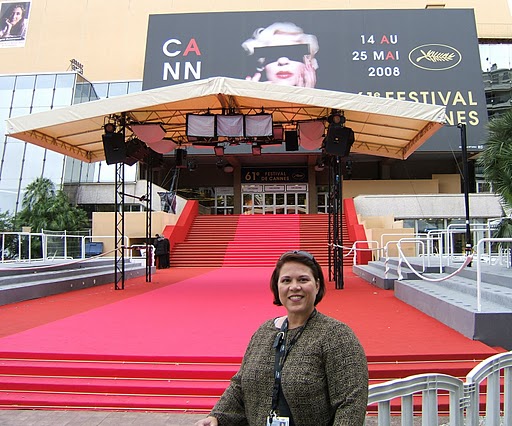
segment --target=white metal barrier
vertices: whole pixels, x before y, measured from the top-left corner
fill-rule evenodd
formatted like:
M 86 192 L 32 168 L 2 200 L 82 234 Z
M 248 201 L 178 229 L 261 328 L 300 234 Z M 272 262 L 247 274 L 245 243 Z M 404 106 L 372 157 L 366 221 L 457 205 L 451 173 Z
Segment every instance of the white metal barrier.
M 476 252 L 477 274 L 477 308 L 478 312 L 481 312 L 481 276 L 482 270 L 481 272 L 482 251 L 483 245 L 487 242 L 491 243 L 496 242 L 500 243 L 501 242 L 505 242 L 512 243 L 512 238 L 483 238 L 478 241 L 476 248 Z
M 369 393 L 368 406 L 378 403 L 378 426 L 391 426 L 391 401 L 401 398 L 399 412 L 392 413 L 401 416 L 401 426 L 412 426 L 414 417 L 414 402 L 422 406 L 416 410 L 421 413 L 421 426 L 438 426 L 438 410 L 439 398 L 447 395 L 449 403 L 449 426 L 463 426 L 465 418 L 468 426 L 479 426 L 481 406 L 485 406 L 485 426 L 512 425 L 512 351 L 495 355 L 481 362 L 469 372 L 464 381 L 452 376 L 441 374 L 425 374 L 417 375 L 369 386 Z M 487 393 L 481 391 L 486 385 Z

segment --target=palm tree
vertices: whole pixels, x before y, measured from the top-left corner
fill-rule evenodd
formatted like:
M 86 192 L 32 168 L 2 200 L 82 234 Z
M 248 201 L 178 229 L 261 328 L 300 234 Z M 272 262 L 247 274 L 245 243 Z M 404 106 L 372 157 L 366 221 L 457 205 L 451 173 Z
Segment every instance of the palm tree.
M 489 133 L 484 150 L 479 158 L 479 164 L 483 166 L 484 175 L 486 179 L 491 185 L 494 191 L 501 196 L 503 202 L 506 207 L 512 208 L 512 109 L 492 119 L 488 124 Z M 512 238 L 512 218 L 508 217 L 501 220 L 493 234 L 493 238 Z M 510 243 L 501 243 L 500 247 L 510 248 Z M 512 250 L 510 253 L 512 263 Z
M 71 205 L 66 194 L 61 190 L 56 191 L 53 182 L 46 178 L 39 178 L 27 186 L 22 203 L 22 209 L 16 219 L 16 227 L 29 226 L 32 232 L 38 233 L 43 230 L 56 231 L 78 231 L 86 229 L 89 224 L 86 211 Z M 35 238 L 32 242 L 32 256 L 37 257 L 41 255 L 41 243 L 39 238 Z
M 479 159 L 479 164 L 483 166 L 484 175 L 487 181 L 491 184 L 494 191 L 502 197 L 503 201 L 508 207 L 512 207 L 512 109 L 509 109 L 507 112 L 491 120 L 488 125 L 489 133 L 484 149 Z

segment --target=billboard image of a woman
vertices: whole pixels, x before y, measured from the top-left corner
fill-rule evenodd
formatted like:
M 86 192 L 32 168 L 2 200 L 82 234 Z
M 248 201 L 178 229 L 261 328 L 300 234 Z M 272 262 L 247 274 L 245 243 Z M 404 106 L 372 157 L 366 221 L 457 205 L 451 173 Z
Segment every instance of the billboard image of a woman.
M 25 5 L 20 3 L 17 3 L 10 6 L 0 20 L 0 39 L 6 39 L 13 38 L 24 39 L 26 35 L 27 21 L 27 13 Z
M 266 81 L 274 84 L 304 87 L 316 87 L 316 71 L 319 67 L 315 56 L 319 49 L 318 39 L 315 35 L 307 34 L 298 26 L 289 22 L 276 22 L 265 28 L 258 28 L 249 39 L 242 43 L 242 46 L 247 53 L 255 58 L 253 71 L 245 79 L 255 81 Z

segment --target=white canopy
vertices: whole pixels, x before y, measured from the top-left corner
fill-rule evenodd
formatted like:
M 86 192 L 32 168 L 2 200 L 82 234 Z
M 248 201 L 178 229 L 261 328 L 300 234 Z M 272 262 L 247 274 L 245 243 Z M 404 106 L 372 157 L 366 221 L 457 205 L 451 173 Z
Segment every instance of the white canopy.
M 112 116 L 125 117 L 128 138 L 131 134 L 130 124 L 160 123 L 166 132 L 165 137 L 181 145 L 189 145 L 186 135 L 186 113 L 220 112 L 223 108 L 245 114 L 256 113 L 262 110 L 272 114 L 274 123 L 291 124 L 314 120 L 326 120 L 332 109 L 343 111 L 346 118 L 346 126 L 352 128 L 355 134 L 355 141 L 350 152 L 402 159 L 406 159 L 435 132 L 443 125 L 445 117 L 445 107 L 433 105 L 309 88 L 292 87 L 220 77 L 216 77 L 126 95 L 79 104 L 44 112 L 8 119 L 6 127 L 8 135 L 72 157 L 87 162 L 105 160 L 102 137 L 104 123 Z

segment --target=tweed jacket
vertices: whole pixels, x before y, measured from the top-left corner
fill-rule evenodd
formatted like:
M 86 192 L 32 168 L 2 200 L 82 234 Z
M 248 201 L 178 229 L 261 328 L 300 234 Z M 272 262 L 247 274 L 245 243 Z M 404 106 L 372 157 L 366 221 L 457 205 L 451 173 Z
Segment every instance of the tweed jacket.
M 363 349 L 357 338 L 347 325 L 318 312 L 309 321 L 306 327 L 289 353 L 282 370 L 282 389 L 291 411 L 296 426 L 355 426 L 364 425 L 368 394 L 368 370 L 366 357 Z M 279 329 L 275 325 L 274 320 L 267 320 L 253 335 L 245 353 L 240 369 L 231 380 L 230 384 L 210 414 L 218 419 L 220 426 L 264 426 L 272 404 L 272 397 L 275 351 L 272 346 Z

